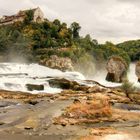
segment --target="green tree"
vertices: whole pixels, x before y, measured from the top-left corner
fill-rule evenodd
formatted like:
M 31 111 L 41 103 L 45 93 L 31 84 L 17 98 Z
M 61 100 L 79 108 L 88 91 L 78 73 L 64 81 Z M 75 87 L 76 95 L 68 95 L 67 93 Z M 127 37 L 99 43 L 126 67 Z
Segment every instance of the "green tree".
M 33 19 L 33 14 L 34 14 L 33 10 L 29 10 L 27 11 L 26 12 L 26 16 L 24 20 L 24 24 L 27 25 L 31 23 Z
M 75 39 L 79 38 L 79 32 L 81 28 L 82 27 L 78 24 L 80 23 L 74 22 L 71 24 L 71 28 L 70 26 L 72 33 L 72 37 Z
M 0 28 L 0 51 L 2 52 L 6 51 L 9 41 L 10 36 L 9 35 L 9 34 L 5 28 Z

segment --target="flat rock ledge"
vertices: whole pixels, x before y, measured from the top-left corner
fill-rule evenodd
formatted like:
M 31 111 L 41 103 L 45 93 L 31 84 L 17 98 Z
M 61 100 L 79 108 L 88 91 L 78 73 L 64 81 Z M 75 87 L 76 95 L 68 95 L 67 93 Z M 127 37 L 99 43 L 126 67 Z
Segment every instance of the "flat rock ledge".
M 115 140 L 118 135 L 120 139 L 135 140 L 139 140 L 140 138 L 139 132 L 140 128 L 139 122 L 140 122 L 140 93 L 130 93 L 129 97 L 119 88 L 110 88 L 102 86 L 94 81 L 93 87 L 86 86 L 73 81 L 62 80 L 58 80 L 51 81 L 51 84 L 55 86 L 58 85 L 64 88 L 63 92 L 56 94 L 34 94 L 19 92 L 7 91 L 1 90 L 0 93 L 0 136 L 0 140 L 2 139 L 10 140 L 19 139 L 24 140 L 28 139 L 35 140 L 39 139 L 44 140 L 48 139 L 49 140 L 70 140 L 68 139 L 77 140 L 86 140 L 84 139 L 93 140 L 101 140 L 103 139 L 112 140 L 111 137 Z

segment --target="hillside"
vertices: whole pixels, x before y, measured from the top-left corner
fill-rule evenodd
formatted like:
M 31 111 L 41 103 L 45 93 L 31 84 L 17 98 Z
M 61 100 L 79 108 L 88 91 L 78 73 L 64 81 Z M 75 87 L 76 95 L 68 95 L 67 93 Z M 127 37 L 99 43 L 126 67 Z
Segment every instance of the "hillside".
M 25 60 L 29 62 L 39 62 L 44 59 L 48 59 L 52 55 L 56 55 L 62 57 L 66 57 L 70 58 L 74 63 L 78 63 L 84 60 L 89 60 L 94 59 L 94 61 L 101 62 L 107 60 L 111 56 L 117 55 L 123 57 L 128 64 L 131 61 L 135 61 L 139 60 L 140 48 L 140 40 L 134 41 L 129 41 L 122 43 L 116 45 L 110 42 L 106 42 L 105 44 L 99 44 L 97 40 L 91 38 L 89 34 L 82 38 L 79 34 L 81 27 L 78 23 L 74 22 L 68 28 L 67 24 L 62 22 L 57 19 L 50 21 L 45 18 L 44 22 L 38 23 L 32 22 L 32 13 L 29 9 L 26 13 L 26 17 L 23 22 L 15 22 L 14 24 L 8 25 L 0 26 L 0 61 L 15 61 L 16 59 L 21 60 Z

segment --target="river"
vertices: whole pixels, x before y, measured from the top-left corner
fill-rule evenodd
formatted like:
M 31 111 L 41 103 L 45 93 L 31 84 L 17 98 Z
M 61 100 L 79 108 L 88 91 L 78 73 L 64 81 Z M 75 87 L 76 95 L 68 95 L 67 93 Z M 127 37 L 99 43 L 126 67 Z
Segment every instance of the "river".
M 38 92 L 45 93 L 56 93 L 61 92 L 61 89 L 57 88 L 53 88 L 49 86 L 48 81 L 51 78 L 65 78 L 71 80 L 75 80 L 79 82 L 80 82 L 87 79 L 81 73 L 77 72 L 63 72 L 59 70 L 53 69 L 36 64 L 27 64 L 9 63 L 0 63 L 0 89 L 6 90 L 15 91 L 29 92 L 26 87 L 26 84 L 40 84 L 44 85 L 44 90 L 42 91 L 33 91 L 30 93 L 40 93 Z M 119 86 L 122 84 L 118 83 L 107 82 L 105 79 L 107 72 L 104 70 L 100 70 L 94 74 L 93 73 L 93 77 L 89 78 L 88 79 L 96 81 L 100 83 L 105 86 L 112 87 Z M 135 74 L 135 64 L 131 64 L 128 73 L 128 78 L 130 82 L 134 83 L 135 86 L 140 86 L 140 83 L 137 82 L 137 78 Z

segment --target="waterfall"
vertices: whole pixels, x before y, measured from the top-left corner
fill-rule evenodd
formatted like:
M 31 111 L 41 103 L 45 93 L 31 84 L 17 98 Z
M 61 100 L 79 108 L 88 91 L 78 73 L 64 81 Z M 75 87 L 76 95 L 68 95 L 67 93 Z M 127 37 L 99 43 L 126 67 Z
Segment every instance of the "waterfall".
M 51 78 L 64 78 L 72 80 L 83 80 L 84 78 L 85 77 L 81 74 L 77 72 L 63 72 L 59 70 L 53 69 L 36 64 L 27 64 L 9 63 L 0 63 L 0 89 L 6 90 L 17 91 L 29 92 L 26 87 L 26 84 L 31 84 L 44 85 L 44 90 L 42 91 L 33 91 L 30 93 L 40 93 L 38 92 L 45 93 L 57 93 L 61 91 L 61 89 L 57 88 L 51 88 L 48 83 L 48 80 Z

